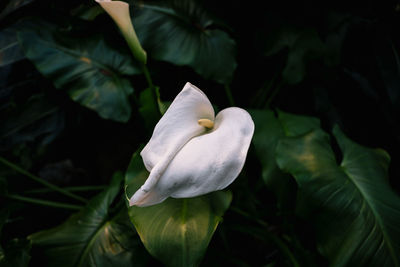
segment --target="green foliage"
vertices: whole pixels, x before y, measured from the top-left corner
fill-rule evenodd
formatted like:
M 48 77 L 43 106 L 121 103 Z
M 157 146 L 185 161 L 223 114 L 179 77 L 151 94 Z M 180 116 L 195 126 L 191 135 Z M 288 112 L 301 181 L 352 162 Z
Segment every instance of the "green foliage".
M 4 67 L 8 65 L 16 62 L 24 58 L 24 55 L 19 46 L 19 42 L 18 42 L 15 30 L 16 29 L 8 28 L 3 31 L 0 32 L 0 67 Z
M 279 205 L 286 207 L 293 197 L 295 191 L 291 177 L 281 171 L 277 164 L 275 159 L 276 153 L 276 147 L 278 144 L 279 140 L 286 136 L 298 136 L 320 127 L 319 119 L 305 116 L 291 114 L 280 111 L 277 112 L 277 116 L 275 116 L 275 112 L 271 110 L 251 110 L 250 112 L 254 121 L 257 126 L 254 133 L 253 142 L 256 154 L 262 165 L 262 177 L 266 185 L 271 188 L 276 195 L 279 201 Z
M 189 1 L 182 1 L 160 2 L 156 4 L 144 4 L 137 7 L 134 11 L 133 22 L 139 39 L 150 56 L 157 60 L 163 60 L 178 65 L 186 65 L 191 67 L 199 74 L 205 78 L 213 80 L 223 84 L 229 83 L 232 79 L 236 66 L 235 52 L 236 46 L 235 41 L 224 31 L 214 27 L 218 26 L 202 8 L 196 1 L 191 0 Z
M 64 117 L 58 106 L 51 103 L 46 99 L 44 95 L 34 95 L 23 103 L 19 103 L 18 108 L 14 105 L 10 105 L 6 116 L 2 118 L 2 123 L 0 126 L 0 142 L 2 150 L 10 149 L 11 147 L 25 143 L 41 140 L 39 144 L 45 145 L 50 143 L 64 128 Z
M 400 199 L 392 190 L 387 182 L 387 171 L 389 163 L 389 156 L 385 151 L 365 148 L 348 139 L 336 126 L 333 132 L 344 157 L 338 166 L 327 134 L 318 129 L 297 137 L 289 137 L 281 140 L 277 148 L 277 162 L 282 169 L 289 172 L 294 176 L 307 200 L 303 204 L 313 219 L 317 230 L 318 240 L 322 253 L 328 257 L 334 266 L 364 266 L 368 265 L 377 266 L 399 266 L 400 232 L 398 227 L 400 220 Z
M 167 266 L 197 266 L 203 257 L 207 247 L 224 213 L 229 207 L 232 197 L 230 191 L 219 191 L 204 196 L 187 199 L 174 199 L 170 198 L 159 204 L 148 207 L 129 207 L 129 213 L 130 219 L 135 226 L 145 247 L 151 254 L 162 262 Z M 135 153 L 132 158 L 131 162 L 126 173 L 126 192 L 127 196 L 131 196 L 144 182 L 147 178 L 149 174 L 142 163 L 139 153 Z
M 400 50 L 397 25 L 400 6 L 382 1 L 363 5 L 347 3 L 298 1 L 289 7 L 283 2 L 260 2 L 183 0 L 145 1 L 128 0 L 135 30 L 148 55 L 147 65 L 137 66 L 121 33 L 111 19 L 95 1 L 2 0 L 0 7 L 0 266 L 340 266 L 400 266 L 400 201 L 399 197 L 400 153 Z M 243 170 L 229 189 L 190 199 L 170 199 L 151 207 L 127 207 L 124 195 L 129 198 L 144 182 L 149 175 L 139 155 L 142 145 L 148 141 L 157 122 L 186 82 L 191 82 L 205 91 L 217 111 L 234 104 L 248 110 L 255 123 L 255 132 Z
M 144 265 L 146 259 L 145 254 L 141 253 L 139 241 L 135 232 L 130 225 L 125 208 L 113 214 L 110 207 L 120 190 L 121 181 L 123 177 L 121 173 L 116 173 L 109 187 L 104 192 L 93 198 L 83 210 L 72 216 L 63 224 L 55 228 L 39 232 L 34 234 L 29 237 L 32 241 L 34 245 L 43 250 L 48 266 L 131 266 L 133 261 L 136 266 Z
M 27 21 L 28 26 L 23 27 L 18 34 L 19 39 L 26 55 L 43 75 L 52 80 L 57 88 L 66 90 L 71 98 L 82 105 L 96 111 L 102 118 L 125 122 L 129 120 L 131 113 L 131 108 L 128 96 L 134 92 L 131 83 L 123 76 L 141 73 L 140 69 L 133 65 L 130 56 L 114 49 L 110 49 L 101 36 L 87 36 L 79 38 L 79 42 L 68 36 L 68 32 L 63 32 L 44 22 Z

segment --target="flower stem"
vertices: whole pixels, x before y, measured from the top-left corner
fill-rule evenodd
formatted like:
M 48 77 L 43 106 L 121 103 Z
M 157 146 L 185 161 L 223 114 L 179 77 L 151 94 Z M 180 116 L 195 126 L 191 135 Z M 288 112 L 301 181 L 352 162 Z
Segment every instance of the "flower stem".
M 49 188 L 62 194 L 70 197 L 76 200 L 78 200 L 84 203 L 87 203 L 87 200 L 82 197 L 72 193 L 46 181 L 34 175 L 14 164 L 8 161 L 2 157 L 0 157 L 0 162 L 18 172 L 43 185 Z
M 265 108 L 269 108 L 271 103 L 279 92 L 282 87 L 284 84 L 284 83 L 282 80 L 280 83 L 276 85 L 276 86 L 273 90 L 268 98 L 264 107 Z
M 283 254 L 287 256 L 294 267 L 299 267 L 300 265 L 293 254 L 285 243 L 279 238 L 275 235 L 267 233 L 268 237 L 268 238 L 276 244 Z
M 268 231 L 268 224 L 263 221 L 262 220 L 253 218 L 251 215 L 244 211 L 238 208 L 232 207 L 229 209 L 243 216 L 248 219 L 253 221 L 257 223 L 264 229 L 266 229 L 259 234 L 263 234 L 266 238 L 275 243 L 278 248 L 291 262 L 294 267 L 299 267 L 300 265 L 293 254 L 285 243 L 278 236 L 273 234 Z
M 227 96 L 229 103 L 231 106 L 235 106 L 235 102 L 232 94 L 230 86 L 227 84 L 224 85 L 225 92 Z
M 9 194 L 11 195 L 6 195 L 7 198 L 25 202 L 35 204 L 52 207 L 68 209 L 73 210 L 79 210 L 83 207 L 82 206 L 70 204 L 63 203 L 50 201 L 39 199 L 21 196 L 19 195 Z
M 161 116 L 161 113 L 158 102 L 158 96 L 156 91 L 156 87 L 155 87 L 151 78 L 150 72 L 149 71 L 146 64 L 142 64 L 142 69 L 151 92 L 154 103 L 157 110 L 160 116 Z
M 152 81 L 150 73 L 147 67 L 147 65 L 143 64 L 142 67 L 142 69 L 144 73 L 145 77 L 149 87 L 152 88 L 154 88 L 154 85 Z

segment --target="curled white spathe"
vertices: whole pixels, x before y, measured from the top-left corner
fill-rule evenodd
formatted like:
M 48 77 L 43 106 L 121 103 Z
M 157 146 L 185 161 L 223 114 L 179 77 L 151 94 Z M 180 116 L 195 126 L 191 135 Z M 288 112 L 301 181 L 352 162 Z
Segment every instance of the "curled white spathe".
M 149 142 L 140 153 L 146 168 L 150 173 L 146 181 L 129 200 L 129 205 L 148 206 L 160 203 L 169 197 L 180 198 L 190 198 L 223 189 L 233 182 L 242 170 L 254 131 L 254 123 L 248 112 L 241 108 L 233 107 L 222 110 L 215 116 L 213 107 L 207 97 L 201 90 L 187 82 L 183 89 L 177 96 L 156 126 Z M 214 122 L 213 128 L 209 129 L 197 123 L 201 118 Z
M 131 50 L 134 57 L 141 63 L 146 64 L 147 59 L 147 55 L 141 45 L 139 41 L 132 23 L 129 8 L 129 4 L 125 2 L 120 1 L 104 0 L 95 0 L 110 16 L 118 26 L 121 32 L 128 44 Z

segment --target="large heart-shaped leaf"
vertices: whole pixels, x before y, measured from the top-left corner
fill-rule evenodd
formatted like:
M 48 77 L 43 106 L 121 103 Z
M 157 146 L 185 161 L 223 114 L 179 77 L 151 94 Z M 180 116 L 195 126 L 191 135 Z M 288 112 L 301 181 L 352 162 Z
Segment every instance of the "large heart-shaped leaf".
M 26 56 L 31 60 L 42 74 L 53 81 L 54 85 L 67 91 L 71 98 L 82 105 L 96 111 L 103 118 L 123 122 L 129 121 L 131 109 L 128 97 L 133 91 L 131 84 L 123 75 L 139 74 L 141 70 L 134 65 L 129 54 L 110 48 L 100 35 L 75 38 L 68 36 L 67 32 L 61 33 L 47 23 L 33 21 L 18 32 L 18 36 Z
M 129 208 L 129 215 L 143 243 L 148 251 L 156 258 L 168 266 L 195 266 L 199 264 L 218 224 L 222 220 L 222 216 L 229 206 L 232 198 L 230 191 L 219 191 L 206 195 L 188 199 L 176 199 L 170 198 L 163 202 L 157 205 L 142 208 L 133 206 Z M 133 156 L 126 174 L 126 192 L 129 197 L 142 185 L 147 178 L 149 173 L 145 169 L 139 153 L 135 153 Z
M 120 190 L 120 183 L 122 178 L 122 174 L 116 173 L 109 188 L 91 200 L 85 208 L 80 212 L 72 216 L 63 224 L 55 228 L 36 233 L 30 236 L 33 242 L 34 247 L 42 249 L 47 261 L 47 266 L 133 266 L 145 266 L 146 254 L 141 246 L 140 241 L 129 221 L 127 214 L 127 210 L 124 208 L 114 216 L 110 217 L 109 208 Z
M 282 169 L 291 173 L 295 178 L 306 201 L 303 206 L 309 209 L 308 218 L 314 218 L 318 241 L 322 253 L 330 259 L 332 266 L 399 266 L 400 260 L 400 198 L 393 192 L 388 183 L 387 176 L 389 157 L 385 151 L 377 149 L 369 149 L 355 143 L 349 139 L 336 127 L 333 132 L 343 154 L 343 161 L 338 165 L 333 151 L 329 142 L 329 136 L 321 130 L 312 131 L 302 136 L 282 139 L 277 148 L 277 162 Z
M 225 31 L 215 28 L 216 25 L 204 9 L 203 9 L 194 1 L 172 1 L 155 4 L 141 4 L 133 11 L 133 23 L 139 39 L 141 43 L 150 56 L 158 60 L 166 61 L 178 65 L 186 65 L 191 67 L 199 74 L 206 78 L 225 84 L 230 82 L 237 64 L 235 58 L 236 44 Z

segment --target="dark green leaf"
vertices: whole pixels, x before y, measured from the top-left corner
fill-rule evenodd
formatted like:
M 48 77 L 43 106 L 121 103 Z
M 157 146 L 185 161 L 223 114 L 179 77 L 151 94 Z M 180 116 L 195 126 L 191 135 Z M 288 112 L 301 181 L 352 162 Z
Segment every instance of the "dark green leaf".
M 20 45 L 17 39 L 16 32 L 12 27 L 10 27 L 0 32 L 0 67 L 3 67 L 9 64 L 11 64 L 24 58 L 25 57 L 20 47 Z
M 292 114 L 280 111 L 278 111 L 278 117 L 286 136 L 295 136 L 302 135 L 306 133 L 315 129 L 319 129 L 320 127 L 320 122 L 318 118 L 316 118 L 308 116 Z
M 121 173 L 116 173 L 109 188 L 91 200 L 87 206 L 80 212 L 72 216 L 63 224 L 55 228 L 37 233 L 30 236 L 33 241 L 33 245 L 43 250 L 48 261 L 46 266 L 121 266 L 144 265 L 143 261 L 143 251 L 140 251 L 140 242 L 136 233 L 129 221 L 125 207 L 116 216 L 110 217 L 109 208 L 117 195 L 120 191 L 122 175 Z
M 19 32 L 18 36 L 24 50 L 25 54 L 36 66 L 39 71 L 45 76 L 53 81 L 56 87 L 66 90 L 72 99 L 84 106 L 96 111 L 103 118 L 123 122 L 129 121 L 131 109 L 128 97 L 133 91 L 131 84 L 124 76 L 141 73 L 139 69 L 133 65 L 130 55 L 110 48 L 100 35 L 75 38 L 69 37 L 67 33 L 61 33 L 48 24 L 39 22 L 31 22 L 31 24 Z
M 163 202 L 157 205 L 142 208 L 133 206 L 129 208 L 129 215 L 139 234 L 143 243 L 148 251 L 156 258 L 168 266 L 195 266 L 199 264 L 217 227 L 218 223 L 222 220 L 222 216 L 229 206 L 232 198 L 230 191 L 219 191 L 210 194 L 198 197 L 186 199 L 176 199 L 170 198 Z M 139 153 L 135 153 L 133 156 L 126 174 L 126 190 L 127 196 L 131 196 L 144 182 L 147 178 L 149 173 L 145 169 Z
M 236 44 L 225 31 L 209 26 L 215 26 L 214 21 L 208 16 L 206 11 L 200 7 L 196 1 L 172 1 L 167 4 L 165 3 L 140 5 L 133 13 L 133 22 L 140 42 L 151 57 L 178 65 L 186 65 L 191 67 L 199 74 L 206 78 L 225 84 L 230 82 L 237 64 L 235 58 Z
M 282 204 L 288 201 L 293 194 L 291 187 L 291 178 L 280 170 L 276 163 L 275 154 L 277 145 L 280 139 L 286 136 L 295 136 L 303 134 L 319 127 L 319 120 L 315 118 L 291 114 L 280 111 L 278 111 L 278 116 L 277 118 L 272 110 L 251 110 L 250 113 L 256 125 L 253 140 L 255 151 L 262 165 L 262 176 L 267 186 L 273 189 L 279 200 L 278 204 Z
M 321 252 L 330 259 L 332 266 L 399 266 L 400 258 L 400 198 L 393 192 L 388 183 L 387 176 L 389 157 L 383 150 L 366 148 L 351 141 L 336 126 L 334 134 L 343 154 L 343 161 L 338 165 L 334 154 L 329 142 L 329 136 L 321 130 L 315 130 L 302 136 L 287 138 L 280 141 L 277 148 L 277 162 L 282 169 L 291 173 L 298 183 L 301 191 L 306 197 L 307 201 L 304 206 L 308 208 L 308 218 L 314 218 L 313 222 L 317 230 L 317 237 Z
M 272 110 L 251 110 L 250 113 L 256 125 L 253 140 L 254 147 L 257 155 L 262 165 L 262 176 L 266 184 L 272 187 L 277 190 L 279 189 L 274 186 L 278 186 L 283 179 L 289 179 L 280 170 L 276 164 L 275 159 L 275 152 L 276 146 L 280 138 L 284 136 L 284 132 L 281 124 Z
M 27 142 L 31 142 L 40 138 L 40 145 L 48 145 L 64 128 L 64 115 L 57 106 L 52 103 L 42 95 L 34 95 L 25 102 L 11 108 L 1 116 L 2 123 L 0 126 L 0 150 L 8 150 L 17 144 L 21 144 Z

